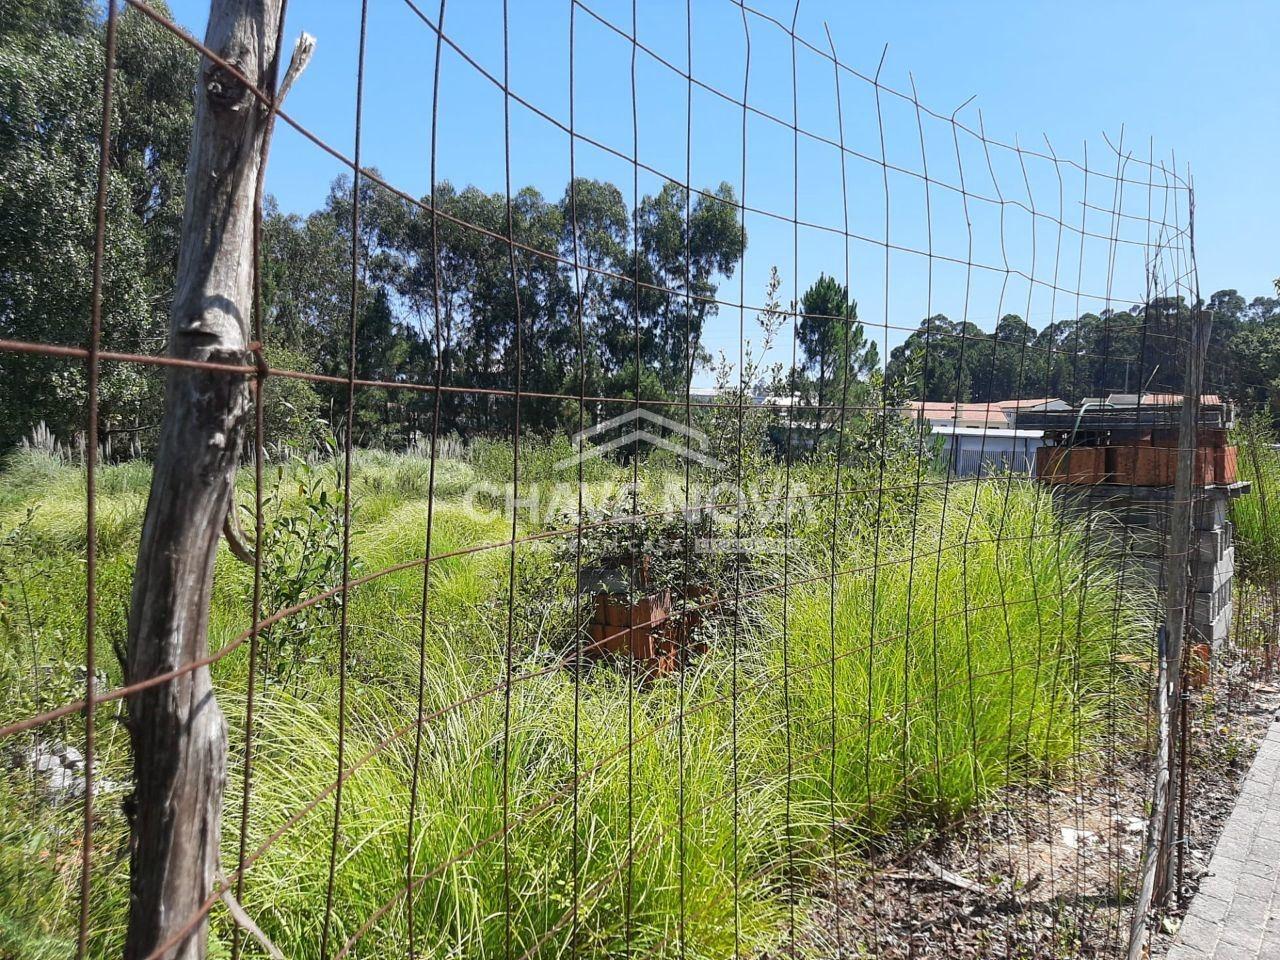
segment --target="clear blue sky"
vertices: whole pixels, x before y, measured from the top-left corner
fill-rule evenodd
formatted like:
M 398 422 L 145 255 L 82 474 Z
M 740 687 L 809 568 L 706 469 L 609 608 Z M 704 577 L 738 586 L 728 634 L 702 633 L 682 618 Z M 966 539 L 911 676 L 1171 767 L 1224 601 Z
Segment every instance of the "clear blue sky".
M 922 103 L 945 115 L 973 95 L 960 120 L 976 130 L 980 114 L 988 136 L 1043 152 L 1047 133 L 1059 157 L 1082 161 L 1086 139 L 1090 168 L 1114 174 L 1118 162 L 1103 135 L 1133 154 L 1122 196 L 1096 176 L 1090 183 L 1086 231 L 1110 237 L 1113 205 L 1139 218 L 1148 210 L 1147 152 L 1195 177 L 1197 254 L 1202 295 L 1230 285 L 1248 297 L 1269 293 L 1279 272 L 1277 164 L 1280 153 L 1280 3 L 1129 0 L 1015 3 L 975 2 L 855 3 L 802 0 L 797 33 L 825 50 L 828 23 L 841 61 L 870 77 L 889 43 L 881 83 L 908 93 L 913 73 Z M 930 309 L 986 326 L 1005 311 L 1026 315 L 1033 325 L 1142 298 L 1144 222 L 1119 220 L 1119 245 L 1066 233 L 1056 259 L 1059 288 L 1085 290 L 1084 298 L 1053 290 L 1057 226 L 1006 206 L 1002 253 L 999 205 L 972 202 L 973 260 L 995 269 L 966 270 L 962 263 L 919 256 L 929 242 L 922 180 L 905 172 L 889 175 L 889 242 L 896 246 L 885 285 L 885 187 L 879 165 L 852 157 L 845 162 L 850 230 L 858 236 L 844 257 L 841 173 L 837 149 L 804 137 L 799 151 L 800 218 L 831 229 L 802 228 L 798 270 L 793 262 L 791 224 L 748 213 L 749 249 L 743 274 L 721 284 L 722 299 L 759 304 L 771 265 L 780 268 L 788 301 L 822 271 L 849 278 L 864 321 L 891 329 L 871 332 L 890 348 Z M 412 194 L 428 193 L 434 33 L 400 0 L 370 0 L 363 161 Z M 287 37 L 305 30 L 318 38 L 317 55 L 288 100 L 287 110 L 322 137 L 350 154 L 360 5 L 356 0 L 292 0 Z M 502 96 L 492 84 L 447 47 L 442 65 L 439 177 L 496 191 L 503 187 Z M 579 9 L 576 14 L 576 128 L 629 155 L 633 150 L 629 43 Z M 510 0 L 511 88 L 567 124 L 569 0 Z M 1058 214 L 1058 187 L 1052 163 L 1030 158 L 1026 182 L 1013 151 L 995 150 L 990 171 L 978 140 L 962 136 L 959 164 L 949 125 L 926 118 L 924 135 L 930 176 L 984 195 L 1035 203 L 1038 211 Z M 641 161 L 683 181 L 686 150 L 685 81 L 642 53 L 636 63 Z M 693 74 L 708 84 L 741 97 L 746 47 L 741 12 L 730 0 L 693 0 Z M 742 194 L 741 108 L 695 90 L 691 180 L 700 187 L 727 180 Z M 755 115 L 748 122 L 746 203 L 790 218 L 793 207 L 792 133 Z M 305 212 L 318 206 L 341 166 L 281 124 L 271 159 L 268 187 L 285 210 Z M 531 184 L 554 200 L 568 180 L 569 145 L 564 132 L 512 104 L 512 174 L 515 187 Z M 750 15 L 750 103 L 791 120 L 791 47 L 784 32 Z M 445 32 L 499 79 L 502 74 L 502 0 L 450 0 Z M 839 137 L 831 64 L 802 50 L 798 67 L 800 125 L 829 140 Z M 681 67 L 687 58 L 683 0 L 645 0 L 639 4 L 639 40 Z M 845 144 L 876 159 L 881 150 L 873 86 L 846 74 L 841 81 Z M 882 94 L 886 156 L 891 164 L 920 172 L 920 136 L 911 102 Z M 931 188 L 933 252 L 962 261 L 969 259 L 965 213 L 957 193 Z M 575 151 L 578 173 L 614 180 L 631 200 L 632 166 L 581 142 Z M 737 351 L 738 310 L 727 307 L 707 331 L 708 346 Z M 629 32 L 630 0 L 586 0 L 586 6 Z M 177 20 L 203 35 L 206 0 L 172 0 Z M 1064 220 L 1080 225 L 1082 177 L 1066 171 Z M 790 1 L 754 0 L 759 8 L 789 23 Z M 656 191 L 658 177 L 641 172 L 640 193 Z M 1159 217 L 1164 196 L 1157 171 L 1153 205 Z M 1186 220 L 1186 210 L 1169 207 L 1165 218 Z M 434 21 L 438 0 L 419 0 Z

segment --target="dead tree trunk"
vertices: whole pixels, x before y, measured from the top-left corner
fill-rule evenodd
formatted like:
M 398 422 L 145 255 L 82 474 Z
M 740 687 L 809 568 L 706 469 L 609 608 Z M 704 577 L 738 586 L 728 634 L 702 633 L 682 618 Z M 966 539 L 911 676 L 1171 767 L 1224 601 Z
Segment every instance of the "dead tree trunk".
M 129 623 L 127 679 L 135 683 L 205 657 L 213 565 L 250 407 L 246 378 L 225 372 L 174 367 L 167 373 L 165 413 L 135 574 Z M 130 696 L 128 703 L 135 772 L 131 849 L 130 908 L 125 957 L 136 960 L 161 949 L 164 958 L 204 958 L 207 922 L 191 923 L 211 893 L 219 862 L 219 824 L 226 773 L 226 729 L 205 667 Z M 246 364 L 252 295 L 255 186 L 267 134 L 267 111 L 244 84 L 226 69 L 203 57 L 196 92 L 196 107 L 170 333 L 169 355 L 189 360 Z M 204 44 L 263 90 L 267 88 L 278 35 L 280 0 L 214 0 Z

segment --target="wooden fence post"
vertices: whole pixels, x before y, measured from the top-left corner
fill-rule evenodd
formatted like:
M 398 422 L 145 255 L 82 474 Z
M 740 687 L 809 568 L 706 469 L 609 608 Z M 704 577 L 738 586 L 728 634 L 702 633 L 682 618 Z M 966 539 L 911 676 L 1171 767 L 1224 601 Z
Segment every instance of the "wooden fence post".
M 127 681 L 133 683 L 188 665 L 205 656 L 213 567 L 250 409 L 246 377 L 200 368 L 170 367 L 167 375 L 164 416 L 134 579 L 128 634 Z M 128 697 L 135 780 L 132 811 L 130 902 L 125 958 L 139 960 L 157 951 L 165 958 L 203 958 L 206 952 L 207 904 L 218 871 L 221 809 L 226 773 L 226 730 L 206 666 Z M 195 115 L 170 330 L 169 356 L 189 360 L 243 365 L 249 362 L 255 187 L 268 133 L 268 110 L 234 73 L 202 56 L 196 91 Z M 269 88 L 278 35 L 281 0 L 213 0 L 204 45 L 264 91 Z
M 1198 310 L 1192 315 L 1184 387 L 1185 392 L 1179 431 L 1178 459 L 1167 562 L 1168 570 L 1167 623 L 1169 627 L 1167 658 L 1168 679 L 1162 690 L 1167 698 L 1160 711 L 1168 714 L 1171 728 L 1180 705 L 1184 679 L 1184 647 L 1191 607 L 1190 572 L 1197 492 L 1201 493 L 1195 467 L 1199 454 L 1198 430 L 1204 367 L 1212 318 L 1208 310 Z M 1172 786 L 1165 807 L 1155 901 L 1164 904 L 1170 895 L 1171 858 L 1175 832 L 1176 807 Z M 1171 786 L 1174 762 L 1172 742 L 1167 764 Z
M 1139 960 L 1145 954 L 1146 922 L 1153 903 L 1162 903 L 1167 899 L 1176 806 L 1172 798 L 1175 719 L 1182 688 L 1183 647 L 1190 602 L 1189 579 L 1196 485 L 1194 473 L 1204 364 L 1211 322 L 1211 312 L 1198 309 L 1191 317 L 1184 380 L 1184 395 L 1179 428 L 1178 458 L 1168 540 L 1166 546 L 1166 618 L 1159 659 L 1157 702 L 1159 728 L 1152 811 L 1148 826 L 1142 873 L 1131 925 L 1128 960 Z

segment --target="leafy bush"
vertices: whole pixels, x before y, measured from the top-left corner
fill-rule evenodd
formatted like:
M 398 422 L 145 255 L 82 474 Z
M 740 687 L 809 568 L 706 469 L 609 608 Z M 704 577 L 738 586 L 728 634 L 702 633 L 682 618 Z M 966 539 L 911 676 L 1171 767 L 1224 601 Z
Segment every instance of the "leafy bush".
M 261 544 L 264 616 L 294 606 L 311 597 L 342 585 L 343 527 L 344 516 L 342 488 L 330 470 L 297 460 L 286 484 L 283 467 L 277 471 L 277 483 L 265 494 L 263 538 Z M 295 677 L 305 664 L 320 664 L 330 661 L 342 597 L 338 592 L 299 611 L 265 629 L 260 640 L 262 663 L 268 676 L 283 683 Z M 358 576 L 359 560 L 354 561 L 348 574 L 352 578 Z

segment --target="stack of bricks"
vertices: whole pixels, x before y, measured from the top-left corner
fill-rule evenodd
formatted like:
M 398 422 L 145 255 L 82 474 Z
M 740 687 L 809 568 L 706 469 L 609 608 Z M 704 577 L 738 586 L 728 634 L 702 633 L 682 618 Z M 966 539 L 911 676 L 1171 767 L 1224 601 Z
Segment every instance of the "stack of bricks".
M 1088 485 L 1102 483 L 1142 487 L 1170 487 L 1175 483 L 1179 455 L 1177 430 L 1143 431 L 1125 443 L 1068 447 L 1041 447 L 1036 450 L 1036 476 L 1044 482 L 1054 484 Z M 1200 430 L 1193 470 L 1193 484 L 1197 486 L 1228 485 L 1238 481 L 1237 448 L 1227 443 L 1227 430 L 1218 428 Z
M 1092 518 L 1091 530 L 1121 550 L 1126 577 L 1136 577 L 1163 592 L 1166 586 L 1166 550 L 1179 451 L 1177 430 L 1145 430 L 1116 443 L 1114 437 L 1099 438 L 1095 446 L 1043 447 L 1037 451 L 1037 478 L 1053 487 L 1058 505 L 1069 515 Z M 1192 559 L 1193 598 L 1190 622 L 1193 643 L 1215 648 L 1227 637 L 1231 621 L 1234 560 L 1229 505 L 1247 486 L 1238 482 L 1236 448 L 1228 444 L 1226 428 L 1200 429 L 1192 479 L 1196 490 L 1194 553 Z
M 1065 515 L 1090 521 L 1089 528 L 1105 555 L 1118 557 L 1126 584 L 1146 583 L 1162 592 L 1166 589 L 1166 555 L 1174 495 L 1173 487 L 1138 487 L 1108 482 L 1089 485 L 1060 484 L 1053 487 L 1055 503 Z M 1227 635 L 1231 618 L 1235 551 L 1229 514 L 1230 499 L 1245 492 L 1246 484 L 1205 486 L 1196 493 L 1191 571 L 1193 591 L 1190 623 L 1194 635 L 1193 642 L 1204 642 L 1216 648 Z
M 588 626 L 591 653 L 598 655 L 611 654 L 626 659 L 638 674 L 651 676 L 668 674 L 678 670 L 688 654 L 705 652 L 705 641 L 693 639 L 694 633 L 702 625 L 707 608 L 716 602 L 709 590 L 691 586 L 681 596 L 668 589 L 645 592 L 596 591 L 592 599 L 592 616 Z
M 1180 450 L 1184 398 L 1175 394 L 1140 393 L 1086 399 L 1077 406 L 1058 405 L 1018 410 L 1016 428 L 1042 431 L 1048 445 L 1036 451 L 1035 477 L 1051 487 L 1057 508 L 1068 516 L 1089 519 L 1088 534 L 1098 545 L 1101 562 L 1118 564 L 1127 583 L 1143 582 L 1163 594 L 1167 588 L 1167 555 Z M 1191 558 L 1192 598 L 1189 645 L 1194 656 L 1203 659 L 1226 638 L 1231 621 L 1234 562 L 1229 501 L 1248 492 L 1249 484 L 1238 479 L 1236 448 L 1228 443 L 1234 409 L 1218 395 L 1204 395 L 1198 409 L 1193 471 L 1195 536 Z

